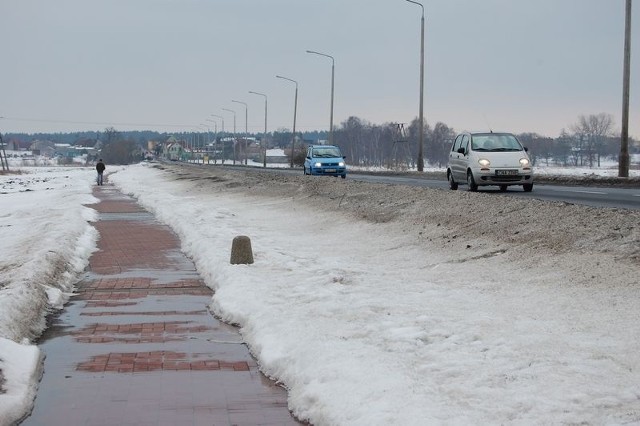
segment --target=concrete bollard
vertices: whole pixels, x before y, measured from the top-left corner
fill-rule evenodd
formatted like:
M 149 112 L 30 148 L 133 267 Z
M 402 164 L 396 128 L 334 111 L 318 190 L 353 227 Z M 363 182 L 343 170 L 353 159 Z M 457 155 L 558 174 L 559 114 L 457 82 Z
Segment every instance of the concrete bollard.
M 247 236 L 238 236 L 233 239 L 231 253 L 230 264 L 250 264 L 254 263 L 253 255 L 252 251 L 250 238 Z

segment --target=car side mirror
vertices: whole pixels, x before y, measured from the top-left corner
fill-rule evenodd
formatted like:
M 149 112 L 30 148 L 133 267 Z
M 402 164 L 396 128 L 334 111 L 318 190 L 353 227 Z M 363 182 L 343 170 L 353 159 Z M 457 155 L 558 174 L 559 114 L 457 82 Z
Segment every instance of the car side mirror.
M 342 157 L 345 161 L 347 157 L 345 156 Z
M 528 147 L 523 147 L 525 152 L 528 152 L 529 151 Z
M 465 148 L 460 147 L 462 148 L 458 148 L 457 152 L 461 154 L 465 154 Z

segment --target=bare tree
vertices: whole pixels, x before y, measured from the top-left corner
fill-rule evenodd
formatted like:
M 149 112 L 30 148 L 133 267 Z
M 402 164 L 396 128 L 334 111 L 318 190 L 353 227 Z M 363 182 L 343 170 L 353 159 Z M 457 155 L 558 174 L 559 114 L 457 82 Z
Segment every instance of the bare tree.
M 366 163 L 366 149 L 363 145 L 367 139 L 364 134 L 369 126 L 369 123 L 357 117 L 351 116 L 341 124 L 342 135 L 341 139 L 341 143 L 344 144 L 343 148 L 354 165 L 355 164 L 362 165 Z
M 563 128 L 559 137 L 555 141 L 554 146 L 552 150 L 552 155 L 556 163 L 558 163 L 565 167 L 569 165 L 570 158 L 572 149 L 572 143 L 573 139 L 571 135 Z
M 117 141 L 121 139 L 120 133 L 113 127 L 109 127 L 104 130 L 104 136 L 103 140 L 105 146 L 113 142 Z
M 572 131 L 574 132 L 578 142 L 578 148 L 580 159 L 580 165 L 584 164 L 582 160 L 586 157 L 590 168 L 594 166 L 594 159 L 600 167 L 600 156 L 604 153 L 606 137 L 611 135 L 614 122 L 612 114 L 600 113 L 601 114 L 582 115 L 578 117 L 578 122 L 571 126 Z
M 529 151 L 529 156 L 534 166 L 536 165 L 539 159 L 544 159 L 547 166 L 549 165 L 549 159 L 553 157 L 555 143 L 552 138 L 545 137 L 535 133 L 528 132 L 528 133 L 517 134 L 519 140 Z
M 447 164 L 452 143 L 455 137 L 455 131 L 442 122 L 438 122 L 428 136 L 427 143 L 427 158 L 430 164 L 442 167 Z

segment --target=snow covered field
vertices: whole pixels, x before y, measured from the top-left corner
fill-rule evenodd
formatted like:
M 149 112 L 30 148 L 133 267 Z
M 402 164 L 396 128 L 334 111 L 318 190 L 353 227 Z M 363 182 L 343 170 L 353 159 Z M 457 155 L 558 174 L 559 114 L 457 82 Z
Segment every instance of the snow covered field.
M 40 371 L 40 352 L 32 343 L 34 338 L 40 335 L 46 325 L 45 317 L 49 309 L 61 308 L 72 290 L 78 274 L 83 271 L 94 248 L 98 236 L 96 230 L 87 222 L 97 217 L 95 210 L 82 206 L 97 201 L 91 194 L 94 172 L 86 168 L 30 168 L 24 174 L 0 175 L 0 228 L 2 237 L 0 247 L 0 424 L 7 424 L 9 420 L 21 417 L 32 402 Z
M 289 389 L 290 409 L 298 416 L 319 425 L 528 424 L 640 424 L 640 366 L 639 213 L 503 199 L 499 218 L 484 194 L 422 190 L 304 177 L 255 178 L 204 166 L 158 168 L 138 165 L 125 168 L 108 167 L 107 180 L 133 195 L 180 236 L 184 251 L 193 259 L 206 282 L 216 291 L 211 307 L 221 317 L 238 325 L 265 373 L 283 383 Z M 76 275 L 84 269 L 98 237 L 88 222 L 97 216 L 87 205 L 96 201 L 91 195 L 95 171 L 89 168 L 34 168 L 21 175 L 0 176 L 2 244 L 0 248 L 0 366 L 0 425 L 8 424 L 29 410 L 38 376 L 39 352 L 32 340 L 42 331 L 47 304 L 60 307 L 71 292 Z M 250 266 L 229 264 L 230 244 L 236 235 L 251 236 L 256 262 Z M 459 215 L 472 207 L 474 222 L 461 222 Z

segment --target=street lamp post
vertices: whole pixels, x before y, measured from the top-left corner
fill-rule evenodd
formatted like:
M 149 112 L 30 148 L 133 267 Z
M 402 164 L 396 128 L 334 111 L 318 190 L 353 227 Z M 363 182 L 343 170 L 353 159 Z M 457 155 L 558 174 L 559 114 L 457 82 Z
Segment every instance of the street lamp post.
M 265 117 L 264 130 L 264 134 L 262 139 L 261 142 L 262 149 L 261 149 L 263 157 L 263 167 L 266 168 L 266 149 L 267 127 L 267 95 L 266 95 L 262 93 L 251 91 L 248 93 L 258 95 L 264 97 L 265 105 L 265 111 L 264 115 Z
M 333 122 L 334 100 L 334 85 L 335 65 L 335 61 L 333 57 L 329 55 L 315 51 L 307 50 L 306 53 L 314 54 L 326 57 L 331 59 L 332 63 L 331 84 L 331 93 L 330 116 L 329 140 L 329 144 L 333 145 Z
M 202 126 L 206 128 L 207 133 L 205 141 L 202 152 L 203 158 L 203 166 L 204 164 L 204 154 L 206 151 L 207 155 L 207 162 L 209 161 L 208 158 L 210 139 L 211 134 L 210 129 L 210 125 L 206 123 L 201 123 L 200 126 Z
M 235 100 L 232 100 L 232 102 L 241 104 L 245 106 L 245 132 L 244 145 L 245 161 L 245 165 L 247 165 L 248 161 L 247 155 L 248 135 L 248 104 L 244 102 Z
M 190 152 L 191 148 L 190 146 L 192 142 L 192 136 L 189 131 L 185 129 L 183 132 L 184 134 L 184 151 L 183 155 L 187 162 L 189 162 L 191 154 Z
M 224 131 L 224 117 L 219 115 L 211 114 L 212 117 L 215 117 L 220 119 L 221 121 L 221 131 L 224 136 L 225 129 Z M 224 152 L 221 152 L 221 164 L 224 164 L 224 155 L 223 157 Z M 215 147 L 217 147 L 218 136 L 216 130 L 216 140 Z M 214 154 L 214 164 L 216 164 L 216 157 Z
M 417 165 L 418 171 L 424 171 L 424 166 L 423 150 L 424 142 L 424 136 L 423 132 L 424 126 L 423 108 L 424 98 L 424 30 L 425 26 L 424 7 L 421 3 L 411 0 L 406 0 L 406 1 L 420 6 L 422 10 L 421 25 L 421 38 L 420 69 L 420 93 L 419 116 L 419 143 Z
M 214 133 L 217 135 L 218 130 L 217 123 L 215 120 L 207 119 L 205 120 L 208 122 L 210 122 L 214 124 Z
M 192 159 L 194 163 L 198 163 L 198 148 L 200 144 L 200 132 L 202 131 L 199 126 L 193 126 L 192 129 Z
M 197 144 L 196 135 L 194 129 L 191 129 L 189 133 L 189 142 L 190 148 L 189 153 L 188 162 L 194 162 L 196 146 Z
M 210 162 L 211 156 L 213 156 L 214 162 L 215 165 L 216 163 L 216 158 L 215 156 L 217 144 L 218 130 L 217 121 L 209 119 L 206 119 L 207 122 L 209 122 L 213 123 L 214 127 L 213 143 L 210 142 L 211 146 L 209 151 L 210 153 L 208 165 Z
M 296 125 L 297 106 L 298 88 L 298 82 L 294 80 L 280 75 L 276 75 L 276 79 L 277 78 L 283 79 L 294 83 L 295 85 L 294 111 L 293 126 L 292 143 L 291 148 L 290 167 L 293 168 L 295 149 Z
M 224 133 L 224 117 L 219 115 L 212 114 L 209 116 L 219 118 L 221 121 L 221 132 Z
M 235 166 L 236 160 L 236 133 L 236 113 L 234 110 L 222 108 L 222 110 L 233 113 L 234 120 L 233 121 L 234 125 L 233 126 L 233 132 L 234 148 L 234 152 L 233 163 Z
M 196 130 L 195 137 L 195 150 L 194 148 L 195 154 L 195 163 L 199 165 L 201 154 L 202 156 L 203 136 L 200 135 L 203 131 L 202 125 L 198 124 L 197 126 L 194 126 L 195 132 Z

